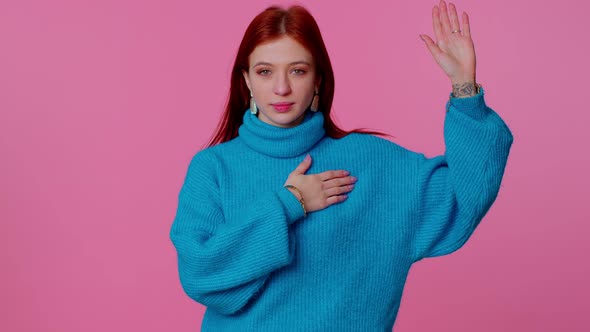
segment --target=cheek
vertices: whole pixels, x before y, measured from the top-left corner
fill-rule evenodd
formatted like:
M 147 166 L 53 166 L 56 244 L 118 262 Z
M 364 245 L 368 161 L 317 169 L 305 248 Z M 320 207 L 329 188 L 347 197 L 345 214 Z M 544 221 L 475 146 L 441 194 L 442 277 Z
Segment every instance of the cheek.
M 296 86 L 298 91 L 303 95 L 309 95 L 309 94 L 313 95 L 314 91 L 314 84 L 313 80 L 309 79 L 304 79 L 306 80 L 301 80 L 294 83 L 294 86 Z
M 255 96 L 257 96 L 260 98 L 266 96 L 270 93 L 272 93 L 272 83 L 271 85 L 268 81 L 257 79 L 253 80 L 251 80 L 251 86 Z

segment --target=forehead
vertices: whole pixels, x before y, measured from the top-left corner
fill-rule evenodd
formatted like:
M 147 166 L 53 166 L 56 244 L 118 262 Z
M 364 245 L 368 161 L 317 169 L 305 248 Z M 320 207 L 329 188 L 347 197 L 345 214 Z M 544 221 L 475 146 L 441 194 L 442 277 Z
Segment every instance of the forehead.
M 258 45 L 249 56 L 249 61 L 252 66 L 258 62 L 264 62 L 274 64 L 286 64 L 298 61 L 303 61 L 312 63 L 313 59 L 311 53 L 298 42 L 287 36 L 283 36 L 283 37 Z

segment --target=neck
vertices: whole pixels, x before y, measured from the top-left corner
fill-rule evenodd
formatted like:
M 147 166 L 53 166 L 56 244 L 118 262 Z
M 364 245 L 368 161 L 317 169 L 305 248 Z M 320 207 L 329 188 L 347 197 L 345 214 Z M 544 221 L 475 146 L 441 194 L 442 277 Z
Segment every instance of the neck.
M 239 129 L 239 136 L 248 147 L 256 151 L 273 157 L 286 158 L 298 156 L 303 154 L 308 151 L 325 135 L 324 125 L 324 113 L 307 111 L 303 114 L 303 118 L 299 124 L 293 127 L 285 128 L 272 125 L 262 121 L 247 109 L 243 117 L 243 123 Z

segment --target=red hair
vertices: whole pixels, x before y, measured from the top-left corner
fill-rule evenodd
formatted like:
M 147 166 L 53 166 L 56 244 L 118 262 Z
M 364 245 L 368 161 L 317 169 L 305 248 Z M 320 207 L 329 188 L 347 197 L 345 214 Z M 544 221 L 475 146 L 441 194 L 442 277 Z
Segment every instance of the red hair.
M 341 138 L 353 132 L 386 136 L 392 136 L 383 133 L 361 129 L 346 131 L 338 127 L 331 118 L 330 114 L 334 93 L 334 76 L 330 60 L 318 26 L 315 20 L 304 7 L 297 5 L 285 9 L 275 6 L 271 6 L 256 16 L 246 30 L 240 45 L 231 74 L 230 90 L 224 113 L 218 125 L 215 133 L 208 144 L 208 147 L 228 141 L 238 136 L 238 130 L 243 121 L 244 112 L 249 108 L 249 90 L 245 82 L 242 71 L 249 71 L 249 56 L 258 45 L 267 42 L 274 40 L 286 35 L 297 41 L 311 53 L 315 62 L 316 75 L 321 78 L 319 89 L 319 110 L 324 113 L 324 127 L 327 135 L 333 138 Z

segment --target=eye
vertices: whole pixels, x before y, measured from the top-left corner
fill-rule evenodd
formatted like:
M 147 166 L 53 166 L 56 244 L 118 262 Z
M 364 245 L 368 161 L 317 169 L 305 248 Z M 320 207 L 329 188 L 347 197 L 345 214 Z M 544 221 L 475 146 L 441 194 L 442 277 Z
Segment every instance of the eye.
M 260 70 L 257 72 L 259 75 L 266 76 L 270 74 L 270 70 L 266 69 L 261 69 L 263 70 Z
M 302 75 L 306 73 L 306 71 L 302 69 L 297 68 L 292 70 L 294 71 L 292 72 L 295 72 L 295 74 Z

